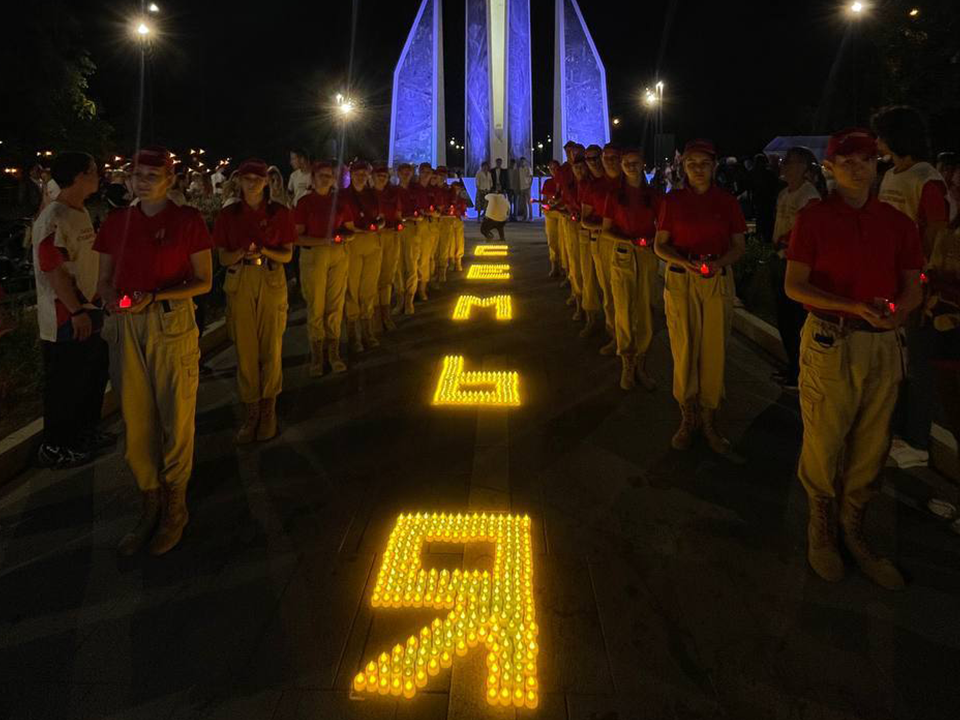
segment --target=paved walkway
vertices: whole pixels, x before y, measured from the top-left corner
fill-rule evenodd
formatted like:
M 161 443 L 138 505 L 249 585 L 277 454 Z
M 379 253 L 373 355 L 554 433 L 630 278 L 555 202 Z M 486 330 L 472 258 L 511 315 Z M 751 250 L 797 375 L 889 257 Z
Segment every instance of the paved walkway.
M 926 516 L 881 495 L 868 522 L 909 573 L 910 586 L 900 594 L 886 593 L 854 573 L 836 586 L 818 581 L 805 566 L 805 500 L 793 474 L 800 432 L 797 404 L 768 381 L 772 368 L 749 347 L 733 341 L 724 421 L 746 462 L 734 466 L 699 448 L 682 455 L 667 449 L 679 416 L 669 393 L 670 357 L 662 321 L 649 363 L 662 388 L 653 394 L 620 392 L 617 361 L 597 357 L 598 341 L 578 341 L 560 290 L 548 279 L 541 229 L 510 227 L 516 319 L 504 324 L 481 318 L 461 325 L 448 320 L 454 300 L 469 284 L 459 278 L 342 376 L 308 380 L 302 311 L 293 313 L 286 339 L 282 437 L 241 451 L 231 443 L 237 420 L 231 350 L 218 356 L 200 391 L 196 472 L 190 491 L 191 521 L 181 546 L 166 557 L 118 561 L 113 547 L 137 511 L 137 493 L 118 453 L 70 473 L 29 472 L 0 496 L 0 718 L 241 719 L 287 720 L 528 717 L 547 719 L 722 718 L 748 719 L 957 718 L 960 704 L 960 543 Z M 387 537 L 399 512 L 505 509 L 533 518 L 536 609 L 540 626 L 541 707 L 537 711 L 489 709 L 483 697 L 483 653 L 475 650 L 435 678 L 412 701 L 351 696 L 351 678 L 370 656 L 406 638 L 432 616 L 428 613 L 370 608 L 370 595 Z M 441 356 L 461 352 L 472 368 L 515 369 L 522 374 L 523 407 L 512 411 L 440 410 L 429 406 Z M 432 547 L 426 565 L 442 568 L 491 566 L 483 547 Z M 468 249 L 478 235 L 470 226 Z

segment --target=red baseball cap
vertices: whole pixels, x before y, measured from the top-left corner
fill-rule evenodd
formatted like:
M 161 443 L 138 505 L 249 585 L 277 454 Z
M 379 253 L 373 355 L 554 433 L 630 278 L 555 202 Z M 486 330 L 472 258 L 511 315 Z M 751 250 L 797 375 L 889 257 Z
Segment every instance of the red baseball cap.
M 683 155 L 685 156 L 690 153 L 697 152 L 707 154 L 714 158 L 717 156 L 717 151 L 712 141 L 700 138 L 701 139 L 694 139 L 687 142 L 684 148 Z
M 595 151 L 599 154 L 602 153 L 602 148 L 597 144 L 589 144 L 591 145 L 587 146 L 586 151 Z
M 435 173 L 440 174 L 447 174 L 448 170 L 446 166 L 439 166 L 435 169 Z
M 323 169 L 328 169 L 333 170 L 333 166 L 331 162 L 323 160 L 319 160 L 312 163 L 312 172 L 316 172 Z
M 374 166 L 373 171 L 376 174 L 389 174 L 390 172 L 388 165 L 379 164 Z
M 872 157 L 878 156 L 879 151 L 876 137 L 867 129 L 854 127 L 837 132 L 831 135 L 824 159 L 833 160 L 836 155 L 841 155 L 845 156 L 857 154 L 862 154 Z
M 603 148 L 603 152 L 605 153 L 609 152 L 617 154 L 621 154 L 621 148 L 617 145 L 611 142 L 606 144 L 605 144 Z
M 579 144 L 572 140 L 569 140 L 564 144 L 563 149 L 566 150 L 572 148 L 576 148 Z
M 418 167 L 421 171 L 426 169 L 427 170 L 432 170 L 432 165 L 428 162 L 422 162 Z
M 398 172 L 405 169 L 410 169 L 412 170 L 413 168 L 412 164 L 407 162 L 402 162 L 404 163 L 400 163 L 397 167 Z
M 353 161 L 348 168 L 352 171 L 362 170 L 366 170 L 370 167 L 366 161 L 357 159 Z
M 254 175 L 260 177 L 267 177 L 268 168 L 267 164 L 262 160 L 253 158 L 242 161 L 237 171 L 239 175 Z
M 169 169 L 173 169 L 173 161 L 169 151 L 161 146 L 149 146 L 140 150 L 133 158 L 134 165 L 142 165 L 150 167 L 164 167 Z

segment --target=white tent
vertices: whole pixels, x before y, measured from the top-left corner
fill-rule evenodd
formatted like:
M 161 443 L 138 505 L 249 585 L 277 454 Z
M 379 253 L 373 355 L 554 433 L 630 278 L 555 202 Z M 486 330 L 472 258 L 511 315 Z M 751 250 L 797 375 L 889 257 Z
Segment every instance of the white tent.
M 812 151 L 819 161 L 823 160 L 829 140 L 829 136 L 781 136 L 775 138 L 764 148 L 764 152 L 769 155 L 777 155 L 783 157 L 790 148 L 796 146 L 803 146 L 808 148 Z

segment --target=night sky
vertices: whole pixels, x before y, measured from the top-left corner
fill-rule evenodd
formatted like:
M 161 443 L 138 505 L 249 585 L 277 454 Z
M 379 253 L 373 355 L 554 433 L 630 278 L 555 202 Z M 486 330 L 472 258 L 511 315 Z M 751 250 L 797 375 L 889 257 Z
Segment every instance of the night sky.
M 346 84 L 349 66 L 355 93 L 365 105 L 363 122 L 352 126 L 351 151 L 375 159 L 386 156 L 392 73 L 420 0 L 359 0 L 353 53 L 351 47 L 353 9 L 351 2 L 164 0 L 160 25 L 163 35 L 150 54 L 144 137 L 179 148 L 200 144 L 217 156 L 261 155 L 275 162 L 294 144 L 321 149 L 331 97 Z M 581 7 L 607 69 L 610 114 L 623 119 L 613 138 L 625 144 L 639 142 L 647 115 L 638 99 L 644 86 L 653 84 L 658 68 L 666 87 L 664 127 L 682 142 L 692 136 L 712 136 L 724 153 L 755 153 L 775 135 L 810 132 L 817 107 L 829 110 L 819 121 L 824 126 L 852 120 L 846 107 L 851 68 L 841 1 L 826 0 L 780 3 L 749 1 L 732 3 L 582 0 Z M 99 68 L 90 91 L 102 102 L 120 138 L 130 139 L 136 122 L 137 60 L 128 27 L 140 4 L 133 0 L 108 4 L 94 0 L 75 0 L 85 39 Z M 554 0 L 533 0 L 534 137 L 544 142 L 552 129 Z M 463 0 L 448 0 L 444 7 L 444 53 L 446 64 L 447 136 L 463 140 Z M 459 165 L 458 153 L 447 160 Z M 839 58 L 838 73 L 830 71 Z

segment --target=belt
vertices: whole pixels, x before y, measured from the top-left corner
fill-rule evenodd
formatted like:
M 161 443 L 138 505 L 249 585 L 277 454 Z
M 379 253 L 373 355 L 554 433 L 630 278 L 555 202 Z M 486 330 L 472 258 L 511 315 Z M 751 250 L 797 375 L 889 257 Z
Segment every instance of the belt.
M 850 318 L 822 312 L 818 311 L 811 311 L 811 314 L 818 319 L 838 326 L 843 330 L 855 331 L 873 333 L 880 333 L 893 332 L 893 329 L 881 328 L 877 328 L 861 318 Z
M 671 265 L 667 267 L 669 271 L 680 274 L 684 274 L 688 272 L 686 269 L 677 265 Z M 722 267 L 718 275 L 723 276 L 727 275 L 727 267 Z M 709 279 L 717 276 L 717 275 L 709 276 L 704 276 L 698 273 L 698 276 L 705 279 Z M 642 246 L 637 245 L 638 248 Z

